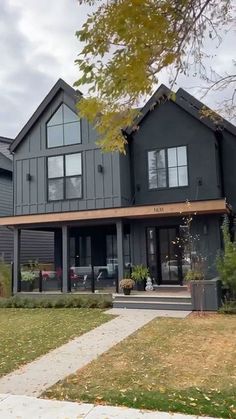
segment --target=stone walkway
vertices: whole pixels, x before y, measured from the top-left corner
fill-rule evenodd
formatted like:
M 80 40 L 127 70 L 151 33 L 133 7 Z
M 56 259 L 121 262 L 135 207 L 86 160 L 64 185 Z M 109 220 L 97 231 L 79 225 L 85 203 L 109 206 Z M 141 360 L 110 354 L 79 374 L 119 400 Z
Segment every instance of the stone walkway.
M 100 406 L 102 405 L 95 406 L 92 404 L 75 403 L 62 401 L 46 400 L 23 396 L 0 395 L 0 418 L 5 419 L 197 419 L 197 417 L 188 415 L 152 411 L 141 411 L 137 409 L 132 409 L 124 407 Z M 204 417 L 204 419 L 212 419 L 210 418 Z
M 157 317 L 178 317 L 183 318 L 187 316 L 189 312 L 174 311 L 140 310 L 111 309 L 106 312 L 119 316 L 110 321 L 90 331 L 79 337 L 74 339 L 32 362 L 5 376 L 0 379 L 0 393 L 4 394 L 33 396 L 37 397 L 48 388 L 60 380 L 80 369 L 146 324 Z

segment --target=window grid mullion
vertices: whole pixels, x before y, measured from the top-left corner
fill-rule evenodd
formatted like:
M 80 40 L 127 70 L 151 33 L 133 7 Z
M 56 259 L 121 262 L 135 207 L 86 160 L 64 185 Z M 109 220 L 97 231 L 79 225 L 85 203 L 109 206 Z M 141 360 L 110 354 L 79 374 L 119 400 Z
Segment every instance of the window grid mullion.
M 165 158 L 166 174 L 166 184 L 168 188 L 169 186 L 169 170 L 168 155 L 168 149 L 165 149 Z
M 64 173 L 63 182 L 63 196 L 64 194 L 63 198 L 65 201 L 66 197 L 66 183 L 65 179 L 66 175 L 66 159 L 64 154 L 63 159 L 63 169 Z M 63 127 L 63 142 L 64 140 L 64 125 Z M 63 108 L 63 122 L 64 120 L 64 106 Z
M 179 187 L 180 182 L 179 181 L 179 162 L 178 153 L 179 155 L 178 150 L 178 149 L 176 146 L 176 155 L 177 169 L 176 167 L 177 171 L 177 186 Z

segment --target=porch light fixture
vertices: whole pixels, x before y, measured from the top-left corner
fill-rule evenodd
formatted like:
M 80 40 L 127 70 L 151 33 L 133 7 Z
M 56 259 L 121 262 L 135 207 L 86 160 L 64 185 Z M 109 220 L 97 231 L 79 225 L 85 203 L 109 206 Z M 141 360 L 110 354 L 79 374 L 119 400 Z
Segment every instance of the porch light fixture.
M 26 181 L 31 181 L 32 179 L 32 177 L 30 173 L 27 173 L 26 176 Z
M 99 163 L 97 167 L 98 173 L 103 173 L 103 166 L 100 164 Z

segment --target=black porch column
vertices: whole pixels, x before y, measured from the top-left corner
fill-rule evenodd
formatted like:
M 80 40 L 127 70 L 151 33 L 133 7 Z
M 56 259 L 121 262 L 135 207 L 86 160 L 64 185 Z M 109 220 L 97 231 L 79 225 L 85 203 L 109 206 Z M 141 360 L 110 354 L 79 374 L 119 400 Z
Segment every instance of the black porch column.
M 62 292 L 66 293 L 67 291 L 68 293 L 68 282 L 69 264 L 68 260 L 69 248 L 69 240 L 68 227 L 67 225 L 63 225 L 62 228 Z
M 116 222 L 117 240 L 117 247 L 118 267 L 118 280 L 120 280 L 124 278 L 124 255 L 123 230 L 123 224 L 122 220 L 120 220 Z M 117 292 L 118 290 L 118 283 L 117 285 Z
M 20 242 L 21 230 L 18 228 L 14 228 L 14 257 L 13 276 L 13 294 L 15 294 L 17 293 L 19 289 L 20 273 Z

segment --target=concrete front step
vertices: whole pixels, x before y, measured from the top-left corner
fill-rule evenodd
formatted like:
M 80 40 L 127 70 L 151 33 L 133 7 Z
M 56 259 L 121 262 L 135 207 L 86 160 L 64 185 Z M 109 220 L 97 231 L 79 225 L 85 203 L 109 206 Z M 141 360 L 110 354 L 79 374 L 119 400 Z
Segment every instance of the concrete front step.
M 139 309 L 164 310 L 173 310 L 192 311 L 192 302 L 190 294 L 186 286 L 172 285 L 166 286 L 162 286 L 156 287 L 154 291 L 150 292 L 137 292 L 134 289 L 130 295 L 117 294 L 113 294 L 113 307 L 116 308 Z
M 191 303 L 191 297 L 189 296 L 180 296 L 168 295 L 164 296 L 164 295 L 160 296 L 154 295 L 147 295 L 147 296 L 142 294 L 140 295 L 132 294 L 128 296 L 124 295 L 120 295 L 118 294 L 113 297 L 115 303 L 117 300 L 125 302 L 130 301 L 134 301 L 139 303 L 148 302 L 167 302 L 165 301 L 172 302 Z
M 183 286 L 177 285 L 155 285 L 155 284 L 153 285 L 155 292 L 160 293 L 165 292 L 163 293 L 170 292 L 177 294 L 183 292 L 188 292 L 188 289 L 186 285 L 181 285 Z
M 113 303 L 113 308 L 139 309 L 161 310 L 173 310 L 190 311 L 192 310 L 192 306 L 191 302 L 187 303 L 178 301 L 174 302 L 166 300 L 167 301 L 135 301 L 129 300 L 127 299 L 126 301 L 122 300 L 115 299 Z

